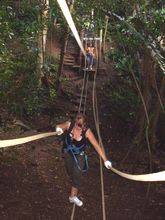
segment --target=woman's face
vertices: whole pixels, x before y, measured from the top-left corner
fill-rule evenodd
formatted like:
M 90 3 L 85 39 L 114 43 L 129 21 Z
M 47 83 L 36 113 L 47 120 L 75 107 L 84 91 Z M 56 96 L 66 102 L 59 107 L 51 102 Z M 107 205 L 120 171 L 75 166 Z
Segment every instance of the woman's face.
M 83 119 L 77 119 L 75 123 L 75 127 L 78 129 L 82 129 L 84 127 L 84 123 Z

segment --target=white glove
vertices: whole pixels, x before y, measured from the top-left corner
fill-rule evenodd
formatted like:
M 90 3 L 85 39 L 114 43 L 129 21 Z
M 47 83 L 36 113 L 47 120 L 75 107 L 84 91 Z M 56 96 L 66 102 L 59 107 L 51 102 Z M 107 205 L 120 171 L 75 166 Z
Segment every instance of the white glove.
M 62 128 L 58 127 L 56 127 L 56 129 L 57 135 L 61 135 L 63 132 Z
M 110 169 L 112 167 L 112 163 L 108 160 L 104 162 L 105 167 L 108 169 Z

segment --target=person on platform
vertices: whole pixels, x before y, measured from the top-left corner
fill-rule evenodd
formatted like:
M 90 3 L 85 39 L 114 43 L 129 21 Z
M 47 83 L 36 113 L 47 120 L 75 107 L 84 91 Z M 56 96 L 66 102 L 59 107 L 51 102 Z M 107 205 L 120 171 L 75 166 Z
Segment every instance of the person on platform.
M 94 58 L 94 45 L 93 47 L 92 42 L 87 48 L 86 52 L 87 58 L 87 69 L 92 70 Z

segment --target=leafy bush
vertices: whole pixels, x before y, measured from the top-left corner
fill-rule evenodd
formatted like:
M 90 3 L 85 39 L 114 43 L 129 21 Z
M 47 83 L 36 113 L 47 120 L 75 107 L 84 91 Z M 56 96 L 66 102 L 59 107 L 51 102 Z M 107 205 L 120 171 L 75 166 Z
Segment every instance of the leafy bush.
M 113 107 L 112 110 L 113 111 L 125 121 L 129 122 L 135 119 L 135 115 L 137 107 L 139 103 L 139 99 L 138 99 L 136 94 L 135 94 L 127 88 L 123 86 L 124 87 L 120 87 L 120 84 L 116 89 L 115 87 L 115 91 L 113 91 L 111 98 L 111 102 Z
M 108 55 L 109 59 L 113 60 L 114 65 L 117 70 L 122 73 L 125 73 L 123 72 L 128 73 L 129 71 L 129 66 L 133 63 L 133 59 L 130 55 L 126 55 L 124 54 L 120 51 L 116 49 L 111 50 L 109 51 L 107 57 Z

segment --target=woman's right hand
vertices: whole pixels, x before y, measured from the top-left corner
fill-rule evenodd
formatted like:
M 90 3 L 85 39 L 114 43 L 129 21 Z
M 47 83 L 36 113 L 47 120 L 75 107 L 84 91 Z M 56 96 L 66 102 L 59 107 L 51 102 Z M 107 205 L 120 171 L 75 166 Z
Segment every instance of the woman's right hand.
M 59 127 L 56 127 L 57 136 L 58 135 L 64 134 L 63 133 L 63 129 Z

